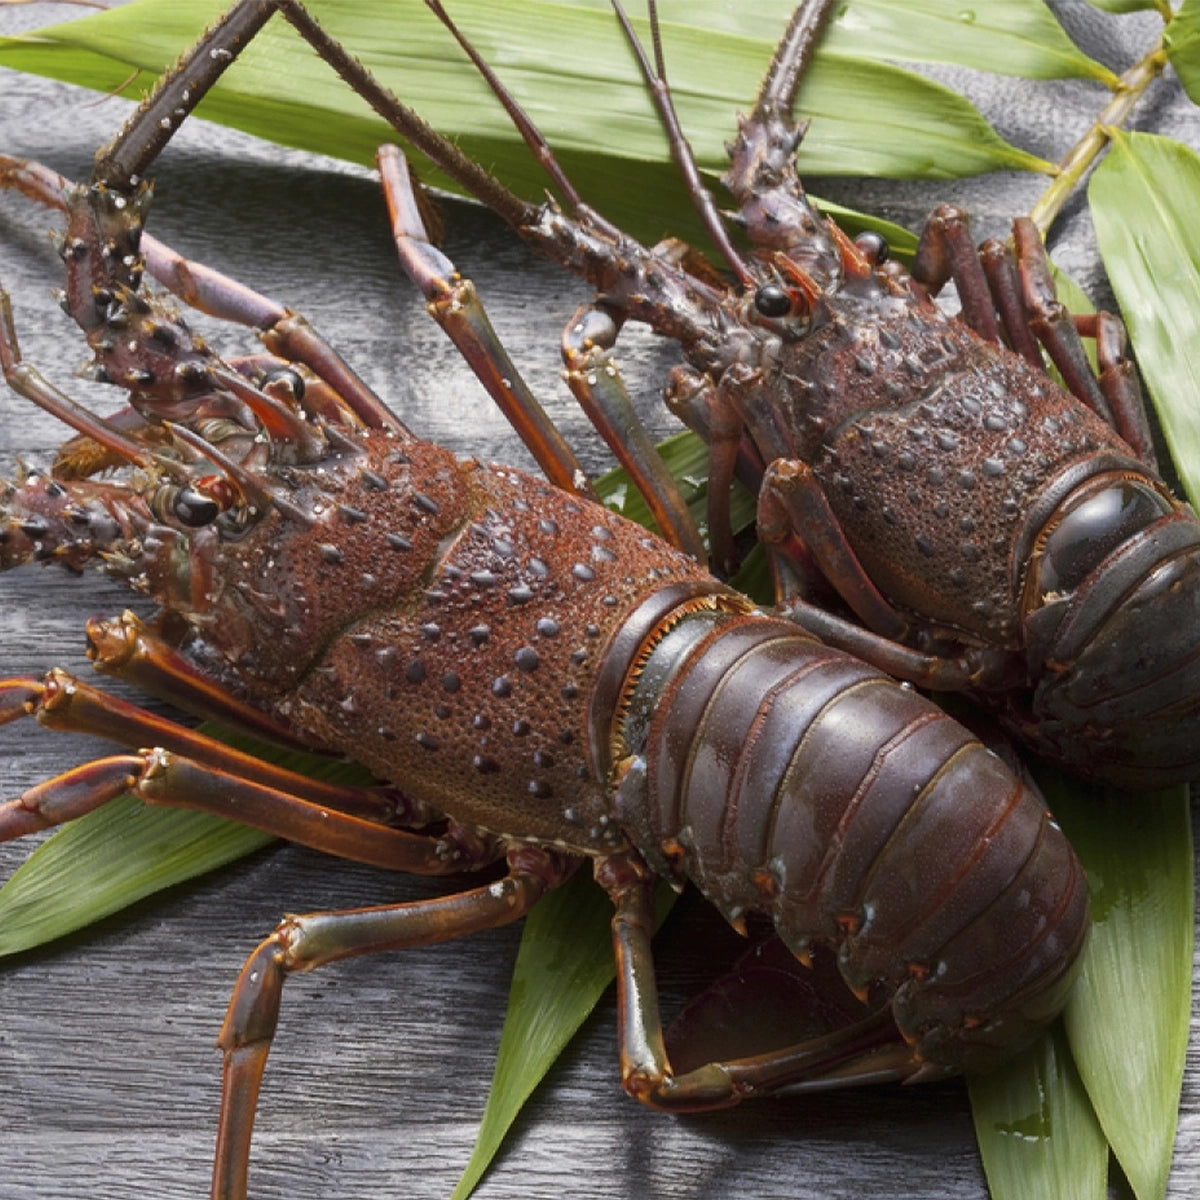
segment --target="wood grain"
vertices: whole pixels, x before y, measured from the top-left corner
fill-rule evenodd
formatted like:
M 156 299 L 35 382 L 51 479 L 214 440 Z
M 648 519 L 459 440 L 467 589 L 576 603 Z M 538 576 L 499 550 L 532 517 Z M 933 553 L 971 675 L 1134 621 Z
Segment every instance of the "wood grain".
M 0 968 L 0 1200 L 119 1200 L 206 1195 L 218 1100 L 219 1060 L 213 1043 L 237 969 L 282 913 L 430 895 L 436 885 L 335 862 L 285 846 L 256 856 Z M 290 982 L 257 1125 L 251 1185 L 261 1199 L 447 1197 L 466 1161 L 486 1095 L 519 929 L 428 950 L 343 964 Z M 870 1194 L 973 1200 L 986 1196 L 963 1087 L 897 1088 L 766 1103 L 706 1118 L 676 1119 L 651 1114 L 624 1097 L 616 1077 L 613 1003 L 608 997 L 531 1103 L 504 1155 L 478 1192 L 480 1199 L 585 1197 L 859 1197 Z M 463 450 L 529 465 L 511 435 L 395 267 L 378 193 L 371 179 L 199 125 L 188 128 L 160 163 L 154 229 L 162 239 L 305 311 L 414 428 Z M 557 333 L 584 291 L 563 273 L 533 259 L 486 214 L 457 204 L 447 208 L 448 251 L 476 281 L 516 359 L 594 468 L 606 463 L 558 379 Z M 82 672 L 82 621 L 129 605 L 128 593 L 98 577 L 29 569 L 0 578 L 0 674 L 38 671 L 57 663 Z M 81 400 L 111 407 L 113 399 L 73 378 L 83 344 L 48 296 L 59 267 L 44 232 L 50 219 L 24 202 L 0 195 L 0 275 L 14 300 L 25 355 Z M 78 178 L 125 106 L 7 73 L 0 77 L 0 149 L 35 156 Z M 993 118 L 1023 145 L 1056 158 L 1096 105 L 1079 85 L 967 81 Z M 1038 182 L 986 180 L 947 189 L 835 183 L 816 190 L 917 223 L 935 199 L 956 198 L 982 212 L 984 233 L 1032 201 Z M 89 743 L 17 723 L 0 737 L 2 795 L 11 795 L 94 752 Z M 718 937 L 702 904 L 691 901 L 671 920 L 660 952 L 669 1005 L 686 994 L 694 967 Z M 63 431 L 8 393 L 0 393 L 0 473 L 11 473 L 15 457 L 44 463 Z M 1171 1196 L 1192 1195 L 1200 1170 L 1200 1063 L 1189 1060 Z M 671 347 L 632 337 L 624 361 L 661 427 L 652 387 Z M 1069 213 L 1058 255 L 1087 284 L 1098 277 L 1084 217 Z M 1187 103 L 1169 90 L 1143 123 L 1179 134 Z M 0 9 L 0 30 L 63 16 L 42 11 Z M 0 847 L 0 876 L 6 877 L 30 850 L 28 842 Z M 1087 47 L 1120 62 L 1118 44 Z

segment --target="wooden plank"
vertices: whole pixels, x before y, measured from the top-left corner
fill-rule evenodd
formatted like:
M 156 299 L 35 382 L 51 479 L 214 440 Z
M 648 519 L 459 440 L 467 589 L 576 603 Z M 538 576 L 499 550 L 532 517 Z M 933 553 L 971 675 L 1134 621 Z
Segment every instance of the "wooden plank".
M 0 1195 L 6 1200 L 102 1200 L 206 1194 L 219 1091 L 219 1057 L 212 1047 L 232 983 L 245 956 L 285 912 L 430 895 L 436 887 L 281 847 L 137 907 L 82 934 L 0 966 Z M 449 946 L 345 964 L 290 981 L 257 1126 L 252 1182 L 256 1197 L 446 1197 L 466 1160 L 486 1094 L 518 932 L 507 929 Z M 973 1200 L 986 1194 L 962 1086 L 872 1090 L 805 1100 L 781 1100 L 700 1118 L 675 1119 L 649 1113 L 623 1096 L 616 1078 L 612 998 L 608 998 L 533 1102 L 479 1197 L 654 1196 L 858 1197 L 871 1194 Z M 154 228 L 159 237 L 303 309 L 419 432 L 480 455 L 529 463 L 395 265 L 374 183 L 249 143 L 223 130 L 194 126 L 185 132 L 160 165 Z M 447 211 L 448 250 L 476 281 L 515 357 L 578 446 L 596 445 L 558 379 L 558 329 L 586 292 L 564 274 L 531 258 L 486 214 L 456 204 Z M 0 577 L 0 671 L 7 675 L 59 664 L 84 672 L 81 629 L 87 615 L 130 605 L 129 593 L 98 578 L 31 570 Z M 14 300 L 25 355 L 78 397 L 111 407 L 114 398 L 73 378 L 83 344 L 48 296 L 59 266 L 43 233 L 50 220 L 21 201 L 0 195 L 0 273 Z M 0 78 L 0 147 L 38 157 L 78 178 L 121 117 L 124 106 L 7 74 Z M 1078 118 L 1095 110 L 1077 84 L 1049 84 L 1028 107 L 1026 90 L 995 83 L 985 97 L 1011 135 L 1052 158 L 1064 148 Z M 837 198 L 889 209 L 914 224 L 937 199 L 960 198 L 982 211 L 984 232 L 1033 199 L 1037 182 L 988 180 L 952 188 L 843 185 Z M 93 752 L 90 743 L 17 723 L 0 738 L 3 796 L 13 794 Z M 672 919 L 661 953 L 668 1003 L 679 1002 L 719 931 L 697 902 Z M 62 430 L 7 392 L 0 393 L 0 473 L 11 473 L 14 457 L 45 463 Z M 1193 1054 L 1188 1067 L 1172 1196 L 1189 1195 L 1200 1164 L 1200 1074 Z M 623 359 L 649 402 L 671 347 L 632 337 Z M 1058 252 L 1085 280 L 1096 271 L 1079 214 L 1069 221 Z M 1192 117 L 1177 94 L 1148 115 L 1157 129 Z M 29 853 L 26 842 L 0 847 L 0 878 Z M 39 15 L 5 8 L 0 30 Z

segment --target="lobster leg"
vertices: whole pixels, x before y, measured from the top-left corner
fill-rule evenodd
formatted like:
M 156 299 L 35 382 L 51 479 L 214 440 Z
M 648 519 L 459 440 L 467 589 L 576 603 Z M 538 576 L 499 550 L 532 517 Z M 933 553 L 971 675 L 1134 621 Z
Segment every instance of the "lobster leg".
M 1009 656 L 977 648 L 958 657 L 925 654 L 866 629 L 854 622 L 808 602 L 798 596 L 788 596 L 770 607 L 773 614 L 793 621 L 828 645 L 847 651 L 893 676 L 929 690 L 948 692 L 982 685 L 1009 665 Z
M 708 447 L 709 465 L 707 485 L 707 520 L 712 559 L 716 570 L 728 576 L 737 568 L 730 508 L 734 478 L 750 461 L 743 453 L 745 447 L 753 448 L 752 440 L 744 436 L 745 426 L 741 416 L 728 401 L 723 389 L 707 378 L 681 368 L 674 368 L 663 397 L 671 411 L 701 438 Z M 760 470 L 749 474 L 756 488 L 762 477 Z
M 1009 346 L 1040 371 L 1045 367 L 1044 358 L 1036 338 L 1029 326 L 1026 311 L 1023 287 L 1011 246 L 996 239 L 988 239 L 979 246 L 979 257 Z
M 708 445 L 714 440 L 722 441 L 727 435 L 727 429 L 734 423 L 711 378 L 689 367 L 675 366 L 670 369 L 663 399 L 671 412 Z M 734 473 L 752 494 L 758 492 L 765 466 L 762 456 L 752 438 L 746 435 L 739 417 L 736 422 L 739 434 Z
M 932 296 L 952 277 L 959 292 L 963 320 L 986 340 L 999 341 L 998 312 L 1008 344 L 1040 370 L 1045 366 L 1037 343 L 1042 343 L 1071 393 L 1111 425 L 1150 468 L 1157 469 L 1146 409 L 1134 366 L 1124 355 L 1125 335 L 1121 320 L 1108 312 L 1073 317 L 1059 301 L 1039 232 L 1026 217 L 1013 222 L 1015 254 L 994 238 L 984 242 L 976 252 L 965 211 L 943 204 L 930 216 L 922 233 L 911 277 Z M 1084 350 L 1080 334 L 1095 338 L 1100 377 L 1096 376 Z
M 1080 334 L 1094 339 L 1099 369 L 1098 381 L 1116 417 L 1118 432 L 1137 452 L 1142 461 L 1154 471 L 1158 470 L 1144 394 L 1136 368 L 1126 355 L 1127 333 L 1123 321 L 1113 313 L 1102 312 L 1074 316 L 1074 323 Z
M 278 745 L 311 753 L 319 749 L 310 738 L 298 740 L 288 726 L 238 698 L 219 686 L 182 654 L 150 631 L 134 613 L 128 611 L 117 618 L 91 618 L 87 623 L 88 654 L 96 671 L 119 678 L 204 720 L 213 720 L 230 728 L 244 730 Z
M 971 236 L 969 218 L 962 209 L 946 204 L 935 209 L 922 230 L 912 269 L 912 277 L 929 295 L 935 295 L 950 278 L 954 280 L 961 303 L 961 319 L 986 340 L 996 343 L 1001 339 L 988 281 Z
M 279 1013 L 283 983 L 289 975 L 352 956 L 433 944 L 504 925 L 524 916 L 540 897 L 564 881 L 579 862 L 528 845 L 508 851 L 509 874 L 499 882 L 446 897 L 366 909 L 317 913 L 287 918 L 250 956 L 238 978 L 218 1041 L 224 1055 L 223 1091 L 212 1186 L 212 1200 L 243 1200 L 246 1195 L 251 1135 L 261 1081 Z
M 1039 232 L 1029 218 L 1018 218 L 1013 225 L 1014 242 L 1031 328 L 1036 333 L 1073 394 L 1105 419 L 1153 470 L 1156 466 L 1144 399 L 1132 364 L 1124 358 L 1124 328 L 1118 317 L 1105 313 L 1074 319 L 1058 299 Z M 1086 331 L 1096 338 L 1101 375 L 1098 380 L 1087 358 L 1079 334 Z
M 759 538 L 768 553 L 777 599 L 773 612 L 795 622 L 826 643 L 848 651 L 893 676 L 934 690 L 953 691 L 999 679 L 1011 665 L 1008 654 L 976 646 L 956 657 L 919 652 L 901 644 L 906 622 L 879 592 L 857 558 L 809 465 L 800 461 L 777 459 L 767 468 L 759 494 L 757 521 Z M 868 628 L 864 628 L 805 599 L 806 586 L 798 572 L 799 564 L 810 561 Z
M 418 206 L 407 164 L 398 146 L 384 145 L 377 151 L 377 161 L 401 265 L 426 298 L 429 312 L 448 335 L 522 439 L 552 483 L 567 491 L 595 497 L 589 482 L 573 452 L 519 374 L 495 332 L 471 281 L 461 278 L 453 265 L 429 240 Z
M 619 318 L 601 303 L 581 308 L 570 320 L 562 337 L 562 356 L 566 367 L 565 380 L 581 406 L 640 489 L 664 537 L 704 564 L 709 556 L 685 500 L 636 413 L 611 351 L 620 329 Z M 715 545 L 714 556 L 724 567 L 724 559 Z M 728 513 L 723 526 L 728 527 Z
M 9 295 L 0 287 L 0 365 L 6 382 L 13 390 L 102 447 L 120 461 L 143 467 L 150 466 L 152 457 L 145 448 L 99 418 L 48 382 L 35 368 L 23 361 L 18 344 Z
M 800 460 L 776 460 L 768 466 L 759 495 L 758 510 L 759 537 L 769 551 L 793 531 L 802 537 L 806 548 L 824 575 L 869 628 L 890 639 L 899 639 L 905 632 L 905 621 L 877 589 L 858 560 L 810 467 Z M 777 580 L 780 565 L 775 566 Z
M 291 794 L 311 804 L 322 805 L 375 823 L 416 827 L 428 825 L 441 815 L 422 804 L 407 799 L 391 788 L 360 787 L 327 782 L 280 767 L 104 692 L 56 668 L 43 678 L 19 677 L 0 680 L 0 725 L 30 714 L 48 729 L 87 734 L 133 749 L 151 745 L 188 757 L 207 766 Z
M 641 862 L 619 854 L 599 861 L 595 875 L 608 892 L 615 906 L 612 928 L 617 968 L 619 1041 L 623 1087 L 634 1097 L 653 1107 L 676 1111 L 700 1111 L 732 1106 L 749 1095 L 762 1095 L 785 1089 L 821 1088 L 868 1078 L 878 1081 L 903 1079 L 921 1070 L 885 1006 L 837 1031 L 749 1057 L 709 1062 L 676 1077 L 667 1056 L 658 1003 L 651 942 L 654 926 L 653 877 Z
M 78 818 L 125 794 L 134 794 L 148 803 L 187 808 L 233 819 L 272 835 L 331 854 L 391 870 L 430 875 L 442 875 L 477 869 L 495 859 L 495 842 L 479 838 L 453 823 L 441 837 L 411 833 L 333 809 L 326 803 L 315 803 L 292 793 L 158 747 L 129 755 L 108 756 L 76 767 L 30 789 L 0 807 L 0 841 L 10 840 Z M 228 759 L 233 768 L 240 769 L 240 756 Z M 300 789 L 307 790 L 302 775 Z

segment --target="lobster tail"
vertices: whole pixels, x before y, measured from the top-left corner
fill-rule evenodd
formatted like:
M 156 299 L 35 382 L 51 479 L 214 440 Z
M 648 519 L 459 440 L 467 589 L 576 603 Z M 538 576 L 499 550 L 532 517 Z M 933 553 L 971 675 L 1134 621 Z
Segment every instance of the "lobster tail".
M 658 697 L 645 737 L 645 805 L 619 817 L 655 871 L 691 878 L 735 926 L 751 911 L 768 914 L 789 950 L 804 959 L 815 944 L 835 947 L 843 980 L 862 998 L 881 990 L 892 996 L 897 1032 L 914 1050 L 898 1074 L 929 1077 L 988 1065 L 1034 1036 L 1062 1007 L 1087 927 L 1088 904 L 1082 869 L 1038 795 L 960 725 L 914 691 L 899 687 L 870 667 L 797 632 L 793 626 L 754 615 L 709 618 L 706 630 L 679 653 L 674 673 Z

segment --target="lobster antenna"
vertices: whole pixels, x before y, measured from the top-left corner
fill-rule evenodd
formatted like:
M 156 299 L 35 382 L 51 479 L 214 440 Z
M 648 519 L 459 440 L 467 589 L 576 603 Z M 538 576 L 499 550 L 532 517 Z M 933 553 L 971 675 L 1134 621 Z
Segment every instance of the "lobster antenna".
M 97 152 L 94 179 L 122 190 L 129 190 L 166 146 L 182 121 L 217 80 L 242 47 L 253 38 L 271 16 L 276 6 L 274 0 L 241 0 L 208 29 L 191 49 L 159 79 L 149 95 L 128 119 L 112 140 Z
M 487 171 L 465 155 L 448 139 L 440 134 L 375 78 L 362 63 L 331 38 L 297 0 L 273 0 L 273 5 L 333 70 L 403 137 L 427 157 L 435 166 L 462 186 L 469 194 L 494 211 L 512 227 L 533 223 L 539 208 L 523 200 Z
M 835 0 L 808 0 L 797 7 L 782 40 L 778 44 L 760 91 L 751 121 L 764 125 L 768 118 L 781 115 L 791 119 L 796 95 L 814 55 L 816 47 Z
M 284 17 L 313 48 L 387 122 L 450 177 L 512 225 L 531 222 L 538 209 L 516 195 L 437 132 L 375 79 L 367 69 L 326 33 L 297 0 L 238 0 L 160 80 L 110 143 L 97 152 L 94 179 L 121 190 L 129 190 L 167 144 L 178 126 L 276 10 Z
M 733 244 L 717 207 L 702 179 L 692 150 L 683 132 L 665 75 L 660 28 L 655 0 L 648 0 L 648 11 L 651 24 L 655 61 L 652 65 L 619 0 L 612 0 L 612 5 L 622 29 L 638 63 L 668 137 L 672 158 L 683 177 L 686 187 L 711 239 L 745 288 L 757 288 L 758 282 Z
M 584 201 L 554 155 L 544 136 L 476 48 L 459 29 L 439 0 L 425 0 L 426 5 L 456 40 L 498 100 L 518 132 L 573 212 L 577 213 L 586 208 Z M 609 226 L 607 232 L 616 233 L 615 228 Z

